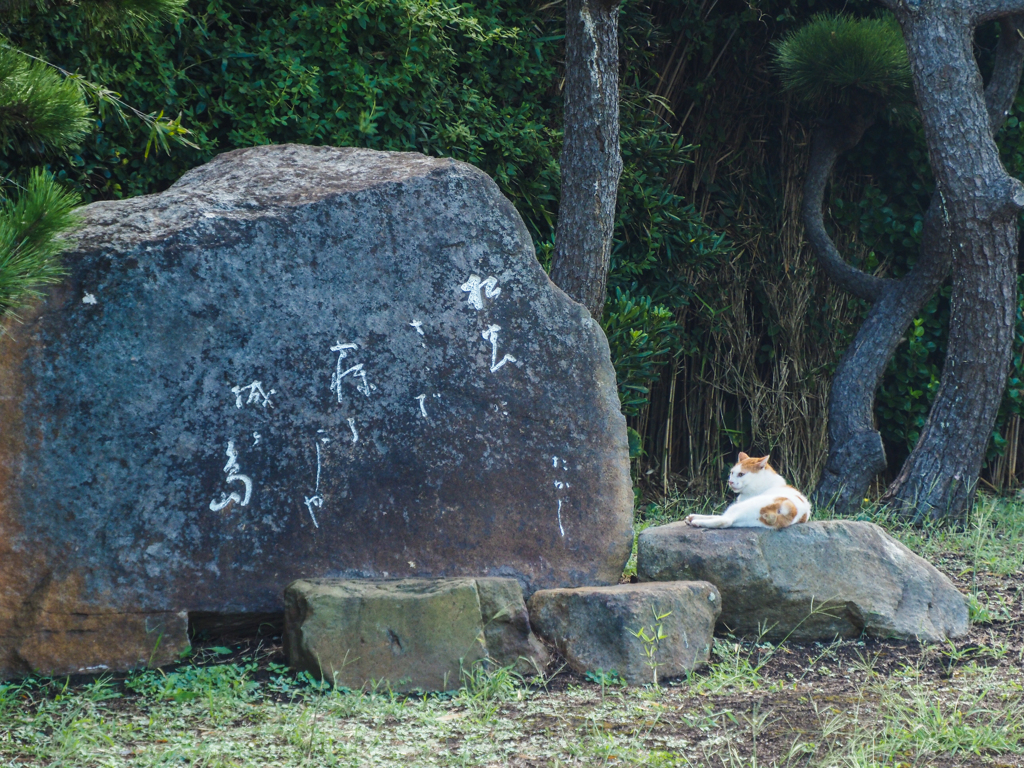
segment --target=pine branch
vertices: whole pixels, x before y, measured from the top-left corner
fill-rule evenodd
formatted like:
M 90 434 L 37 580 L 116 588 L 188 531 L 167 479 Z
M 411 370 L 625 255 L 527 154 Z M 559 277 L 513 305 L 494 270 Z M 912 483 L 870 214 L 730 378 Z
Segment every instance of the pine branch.
M 886 279 L 871 275 L 851 265 L 843 259 L 825 228 L 822 209 L 825 188 L 836 161 L 841 153 L 853 147 L 858 143 L 869 123 L 861 118 L 843 120 L 841 125 L 826 125 L 815 129 L 812 139 L 811 151 L 805 183 L 802 207 L 802 218 L 807 236 L 820 265 L 838 287 L 862 299 L 873 302 L 879 298 L 887 283 Z
M 837 286 L 864 300 L 876 302 L 887 284 L 885 280 L 869 274 L 847 263 L 836 248 L 824 225 L 822 208 L 826 186 L 838 156 L 857 144 L 867 128 L 879 114 L 901 119 L 913 106 L 912 76 L 902 33 L 892 15 L 881 19 L 859 19 L 843 14 L 818 14 L 813 20 L 778 43 L 776 65 L 785 89 L 827 118 L 814 130 L 802 208 L 805 231 L 820 265 Z
M 66 243 L 60 236 L 80 220 L 73 211 L 80 203 L 79 195 L 62 189 L 46 171 L 35 169 L 31 174 L 27 187 L 16 199 L 9 198 L 0 203 L 0 317 L 17 316 L 17 312 L 34 299 L 40 297 L 42 286 L 58 282 L 65 274 L 58 258 Z
M 76 144 L 91 128 L 90 109 L 83 101 L 80 88 L 47 65 L 10 47 L 0 37 L 0 146 L 9 150 L 21 136 L 37 145 L 63 149 Z
M 878 19 L 862 19 L 843 14 L 817 14 L 809 23 L 775 43 L 777 69 L 784 88 L 822 116 L 833 112 L 871 114 L 894 114 L 900 118 L 915 103 L 909 61 L 899 25 L 891 15 Z
M 1024 34 L 1020 31 L 1024 23 L 1024 16 L 1008 16 L 1000 20 L 1000 36 L 997 46 L 992 76 L 985 90 L 985 97 L 993 136 L 1000 130 L 1008 115 L 1018 91 L 1024 62 Z
M 128 117 L 132 117 L 143 123 L 148 130 L 149 135 L 144 155 L 147 159 L 152 148 L 164 149 L 165 153 L 170 154 L 170 141 L 196 150 L 199 146 L 187 139 L 191 132 L 181 125 L 181 113 L 173 120 L 164 116 L 163 111 L 156 113 L 145 113 L 121 100 L 121 94 L 50 63 L 29 54 L 14 51 L 19 54 L 32 59 L 35 63 L 51 69 L 60 75 L 63 82 L 75 87 L 79 100 L 88 99 L 95 103 L 101 117 L 105 119 L 111 112 L 127 127 L 131 127 Z
M 980 24 L 991 20 L 1000 19 L 1008 16 L 1024 14 L 1024 0 L 977 0 L 972 3 L 975 11 L 974 24 Z

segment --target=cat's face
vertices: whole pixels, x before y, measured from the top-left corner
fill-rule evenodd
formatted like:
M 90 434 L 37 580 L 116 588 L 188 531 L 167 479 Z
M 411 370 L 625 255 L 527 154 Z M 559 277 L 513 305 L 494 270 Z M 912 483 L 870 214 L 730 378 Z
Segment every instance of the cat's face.
M 745 491 L 755 489 L 766 479 L 764 473 L 775 473 L 768 465 L 769 456 L 758 458 L 749 457 L 745 452 L 739 452 L 738 460 L 730 472 L 728 483 L 730 488 L 736 493 L 741 494 Z

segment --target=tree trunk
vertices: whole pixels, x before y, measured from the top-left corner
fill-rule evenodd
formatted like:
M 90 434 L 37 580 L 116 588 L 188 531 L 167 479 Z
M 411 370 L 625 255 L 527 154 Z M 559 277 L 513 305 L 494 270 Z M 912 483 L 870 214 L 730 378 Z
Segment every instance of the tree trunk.
M 822 476 L 814 493 L 816 505 L 832 507 L 842 515 L 858 511 L 874 476 L 886 468 L 886 459 L 881 437 L 875 425 L 874 410 L 875 395 L 886 366 L 915 316 L 940 286 L 949 270 L 948 234 L 934 204 L 925 216 L 921 254 L 913 269 L 900 280 L 887 281 L 840 362 L 834 375 L 829 398 L 829 453 Z
M 909 5 L 893 0 L 889 4 L 902 25 L 910 59 L 926 141 L 952 249 L 953 285 L 949 342 L 939 390 L 919 441 L 883 500 L 897 512 L 919 522 L 926 517 L 962 519 L 969 511 L 984 454 L 1004 390 L 1010 360 L 1016 302 L 1017 215 L 1024 205 L 1024 186 L 1005 172 L 993 139 L 979 71 L 973 53 L 973 29 L 988 3 L 957 0 L 935 0 Z
M 833 379 L 829 404 L 829 456 L 813 500 L 820 506 L 831 506 L 844 515 L 857 511 L 875 475 L 886 467 L 884 448 L 874 420 L 874 398 L 884 370 L 911 323 L 948 274 L 951 260 L 949 237 L 940 196 L 936 192 L 925 215 L 920 256 L 912 270 L 900 280 L 886 280 L 873 291 L 856 291 L 837 280 L 840 286 L 874 302 L 854 340 L 843 355 Z M 1003 20 L 993 73 L 985 93 L 990 132 L 993 137 L 1004 122 L 1019 85 L 1024 57 L 1024 42 L 1017 31 L 1021 18 Z M 828 148 L 828 137 L 816 137 L 805 191 L 804 218 L 812 245 L 822 263 L 840 258 L 824 232 L 821 209 L 825 181 L 842 147 Z M 820 230 L 817 239 L 811 233 Z
M 586 306 L 595 319 L 600 320 L 606 295 L 618 184 L 622 168 L 619 146 L 617 18 L 620 4 L 601 0 L 566 0 L 566 15 L 564 107 L 564 139 L 560 157 L 561 175 L 561 195 L 551 273 L 552 280 L 572 298 Z

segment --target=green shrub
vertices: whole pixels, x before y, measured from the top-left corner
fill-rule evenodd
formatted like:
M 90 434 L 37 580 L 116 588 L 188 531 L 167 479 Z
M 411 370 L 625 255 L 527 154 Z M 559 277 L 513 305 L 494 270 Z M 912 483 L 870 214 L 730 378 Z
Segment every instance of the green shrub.
M 677 346 L 673 332 L 676 328 L 671 311 L 661 305 L 652 305 L 651 297 L 642 295 L 634 297 L 630 292 L 616 286 L 614 297 L 609 297 L 604 310 L 603 326 L 607 336 L 618 379 L 618 388 L 623 414 L 634 417 L 648 400 L 651 382 L 660 374 L 661 367 L 668 361 L 670 352 Z

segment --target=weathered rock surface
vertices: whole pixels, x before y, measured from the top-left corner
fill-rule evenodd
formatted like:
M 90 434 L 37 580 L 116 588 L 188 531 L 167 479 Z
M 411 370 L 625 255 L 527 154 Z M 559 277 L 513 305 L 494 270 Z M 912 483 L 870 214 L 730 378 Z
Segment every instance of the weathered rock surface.
M 618 672 L 631 684 L 652 683 L 653 675 L 642 641 L 634 634 L 643 628 L 649 637 L 655 637 L 657 624 L 661 624 L 666 637 L 660 641 L 655 658 L 659 679 L 683 675 L 708 660 L 713 639 L 712 635 L 721 602 L 718 590 L 710 583 L 682 581 L 568 589 L 538 590 L 528 601 L 531 624 L 535 632 L 555 646 L 574 670 L 581 672 L 601 670 Z
M 757 634 L 760 627 L 768 627 L 767 638 L 776 640 L 786 637 L 804 640 L 856 636 L 862 634 L 934 642 L 965 635 L 968 629 L 967 603 L 947 577 L 872 523 L 852 521 L 814 521 L 776 531 L 759 529 L 698 529 L 681 522 L 647 529 L 638 538 L 637 576 L 641 581 L 704 580 L 716 585 L 722 596 L 721 628 L 742 634 Z
M 292 666 L 349 688 L 369 687 L 381 682 L 396 691 L 453 689 L 461 685 L 460 672 L 487 657 L 496 666 L 516 665 L 523 673 L 541 671 L 549 656 L 531 631 L 519 582 L 513 579 L 452 578 L 385 581 L 319 579 L 295 581 L 285 589 L 285 650 Z
M 475 579 L 484 625 L 483 629 L 488 658 L 500 667 L 514 665 L 517 672 L 525 676 L 539 673 L 550 660 L 549 652 L 533 633 L 520 584 L 512 579 L 490 577 Z
M 511 576 L 532 588 L 615 582 L 630 551 L 631 499 L 626 436 L 606 341 L 596 322 L 547 280 L 520 217 L 488 176 L 466 164 L 417 155 L 299 146 L 236 150 L 190 172 L 163 194 L 91 205 L 66 261 L 72 273 L 22 325 L 10 324 L 0 340 L 0 677 L 31 670 L 63 672 L 100 664 L 122 665 L 105 641 L 72 628 L 71 617 L 280 611 L 283 586 L 299 577 Z M 41 632 L 49 632 L 49 654 L 33 657 L 28 647 Z M 131 659 L 151 654 L 148 633 L 143 646 L 128 638 Z M 44 615 L 48 604 L 58 606 L 66 620 Z

